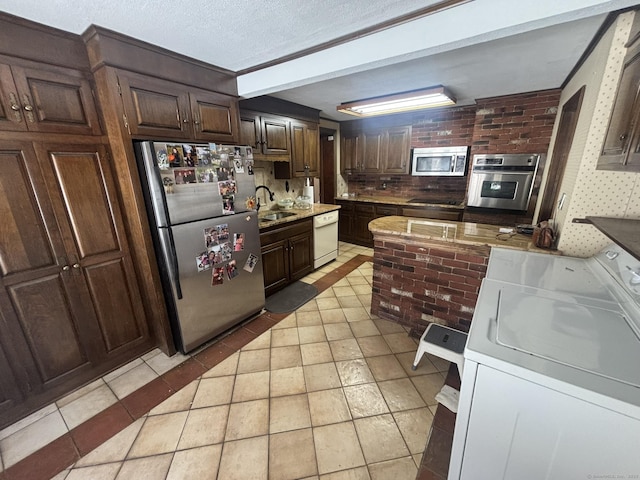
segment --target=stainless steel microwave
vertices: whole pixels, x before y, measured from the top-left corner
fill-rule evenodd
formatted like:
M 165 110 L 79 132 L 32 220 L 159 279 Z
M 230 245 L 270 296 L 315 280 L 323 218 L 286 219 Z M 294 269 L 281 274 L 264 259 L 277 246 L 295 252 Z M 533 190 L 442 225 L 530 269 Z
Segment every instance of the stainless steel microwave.
M 468 146 L 449 146 L 447 147 L 414 148 L 412 152 L 411 173 L 415 176 L 465 176 Z

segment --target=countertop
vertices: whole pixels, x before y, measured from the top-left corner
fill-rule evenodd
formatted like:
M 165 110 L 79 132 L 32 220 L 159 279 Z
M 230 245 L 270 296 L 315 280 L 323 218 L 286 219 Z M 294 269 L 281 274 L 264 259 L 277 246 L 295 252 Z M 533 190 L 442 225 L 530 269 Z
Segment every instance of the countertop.
M 544 253 L 558 254 L 561 252 L 537 248 L 533 243 L 531 236 L 516 233 L 510 234 L 501 234 L 498 226 L 465 222 L 431 220 L 419 218 L 396 216 L 389 216 L 376 219 L 369 223 L 369 228 L 374 234 L 384 234 L 415 239 L 436 240 L 434 241 L 480 246 L 484 245 L 495 247 L 511 248 L 526 251 L 534 251 Z
M 313 203 L 310 209 L 298 209 L 294 208 L 288 209 L 278 209 L 268 210 L 262 209 L 258 211 L 259 227 L 261 230 L 275 225 L 279 225 L 322 214 L 332 211 L 340 209 L 340 205 Z M 294 214 L 275 220 L 266 220 L 264 216 L 280 212 Z
M 359 195 L 354 197 L 336 197 L 336 200 L 345 201 L 364 202 L 406 206 L 423 207 L 435 207 L 462 210 L 464 209 L 464 204 L 453 205 L 445 203 L 439 203 L 435 201 L 432 203 L 422 203 L 410 202 L 410 200 L 418 197 L 405 198 L 401 197 L 375 196 L 363 196 Z
M 640 219 L 631 219 L 588 216 L 587 220 L 616 243 L 636 258 L 640 260 Z

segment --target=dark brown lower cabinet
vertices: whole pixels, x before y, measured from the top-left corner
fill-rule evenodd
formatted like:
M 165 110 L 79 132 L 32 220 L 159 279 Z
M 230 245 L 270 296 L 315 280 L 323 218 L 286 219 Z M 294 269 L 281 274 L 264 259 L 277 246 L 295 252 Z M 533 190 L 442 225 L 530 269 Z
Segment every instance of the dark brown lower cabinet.
M 311 217 L 291 223 L 266 228 L 261 230 L 260 238 L 261 242 L 261 250 L 265 290 L 265 295 L 269 296 L 293 282 L 313 271 L 313 226 Z
M 121 212 L 105 147 L 101 144 L 83 145 L 54 145 L 26 142 L 3 142 L 0 152 L 0 210 L 3 221 L 0 227 L 0 300 L 2 331 L 0 338 L 0 427 L 9 423 L 149 349 L 153 343 L 143 308 L 121 216 Z
M 385 216 L 393 216 L 397 215 L 440 220 L 462 221 L 463 209 L 442 207 L 436 205 L 414 206 L 405 206 L 397 204 L 381 204 L 372 202 L 343 200 L 336 200 L 337 204 L 342 205 L 339 214 L 339 240 L 345 242 L 352 243 L 368 247 L 373 247 L 373 236 L 369 230 L 368 225 L 372 220 Z
M 369 247 L 373 247 L 373 236 L 369 230 L 368 225 L 374 219 L 379 217 L 399 214 L 399 210 L 396 205 L 378 204 L 370 202 L 342 201 L 339 200 L 335 202 L 341 206 L 339 213 L 339 240 L 345 242 L 352 243 Z

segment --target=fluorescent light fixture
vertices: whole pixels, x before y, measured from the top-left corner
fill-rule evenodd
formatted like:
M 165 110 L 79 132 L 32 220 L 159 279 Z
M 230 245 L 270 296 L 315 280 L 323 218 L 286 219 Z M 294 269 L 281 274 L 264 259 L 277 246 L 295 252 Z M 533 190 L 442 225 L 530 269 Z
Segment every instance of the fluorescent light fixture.
M 337 111 L 361 117 L 388 114 L 430 108 L 454 105 L 456 102 L 455 98 L 442 86 L 429 87 L 429 88 L 389 95 L 370 98 L 351 102 L 343 103 L 337 107 Z

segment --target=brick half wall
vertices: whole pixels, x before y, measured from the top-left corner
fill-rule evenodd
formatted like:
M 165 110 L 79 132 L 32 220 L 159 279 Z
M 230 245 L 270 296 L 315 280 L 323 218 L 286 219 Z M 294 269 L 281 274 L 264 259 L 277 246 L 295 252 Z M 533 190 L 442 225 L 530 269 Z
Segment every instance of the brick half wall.
M 374 258 L 371 312 L 381 318 L 395 322 L 411 328 L 412 335 L 420 336 L 431 322 L 441 323 L 465 332 L 469 330 L 482 279 L 485 277 L 490 250 L 490 246 L 475 246 L 413 239 L 406 237 L 376 234 L 374 238 Z

